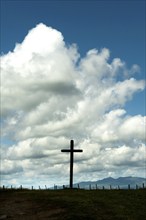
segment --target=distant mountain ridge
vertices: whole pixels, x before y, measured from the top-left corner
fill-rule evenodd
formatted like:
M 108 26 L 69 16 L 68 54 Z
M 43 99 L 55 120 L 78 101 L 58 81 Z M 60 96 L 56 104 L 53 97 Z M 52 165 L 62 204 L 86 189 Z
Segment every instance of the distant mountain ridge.
M 110 188 L 108 187 L 116 188 L 118 187 L 123 188 L 127 188 L 129 184 L 131 188 L 135 188 L 136 186 L 140 188 L 142 188 L 144 185 L 146 188 L 146 178 L 139 177 L 135 177 L 130 176 L 126 177 L 120 177 L 116 179 L 111 177 L 105 178 L 101 180 L 95 181 L 89 181 L 81 182 L 74 184 L 74 187 L 80 186 L 78 187 L 83 188 L 89 188 L 89 187 L 93 188 L 97 187 L 100 188 L 104 186 L 106 188 Z

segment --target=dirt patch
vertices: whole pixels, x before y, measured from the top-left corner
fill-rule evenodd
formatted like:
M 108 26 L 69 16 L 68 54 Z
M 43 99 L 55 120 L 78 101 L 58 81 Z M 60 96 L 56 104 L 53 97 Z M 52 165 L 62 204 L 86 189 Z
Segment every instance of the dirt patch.
M 43 219 L 56 220 L 60 218 L 65 212 L 65 210 L 64 209 L 57 206 L 53 206 L 47 202 L 40 204 L 33 198 L 30 198 L 26 196 L 28 195 L 17 193 L 8 194 L 6 193 L 1 193 L 0 200 L 0 219 L 12 219 L 19 220 L 17 219 L 25 220 L 29 219 L 34 220 L 39 220 Z

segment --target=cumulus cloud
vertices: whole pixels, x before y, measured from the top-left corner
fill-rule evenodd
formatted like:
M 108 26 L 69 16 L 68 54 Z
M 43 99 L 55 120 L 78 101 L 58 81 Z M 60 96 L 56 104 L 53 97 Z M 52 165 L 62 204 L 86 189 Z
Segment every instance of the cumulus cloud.
M 124 143 L 128 142 L 129 144 L 133 146 L 136 141 L 136 139 L 139 143 L 140 141 L 144 142 L 145 140 L 145 120 L 146 118 L 140 115 L 132 116 L 126 116 L 126 111 L 122 109 L 119 109 L 111 111 L 110 112 L 104 115 L 98 125 L 93 131 L 92 135 L 94 138 L 97 137 L 99 141 L 107 143 L 121 142 L 122 141 Z
M 142 176 L 144 172 L 145 135 L 144 131 L 145 125 L 145 118 L 141 115 L 129 116 L 124 108 L 125 104 L 132 99 L 135 93 L 144 90 L 145 86 L 144 80 L 136 80 L 133 75 L 141 69 L 135 64 L 128 70 L 126 64 L 119 58 L 115 58 L 109 63 L 110 53 L 109 49 L 104 48 L 99 51 L 96 49 L 89 50 L 85 56 L 81 58 L 76 44 L 67 45 L 64 40 L 62 33 L 54 29 L 43 24 L 38 24 L 36 27 L 29 31 L 22 43 L 17 43 L 13 51 L 1 56 L 1 92 L 2 134 L 3 140 L 1 149 L 3 182 L 19 184 L 23 183 L 32 184 L 31 179 L 39 179 L 40 183 L 51 183 L 61 184 L 68 180 L 69 162 L 69 155 L 60 153 L 61 148 L 69 147 L 69 140 L 74 138 L 76 147 L 83 149 L 83 153 L 75 156 L 76 163 L 74 167 L 76 180 L 96 179 L 110 175 L 117 176 L 129 174 L 135 175 L 139 175 L 139 168 Z M 123 167 L 121 172 L 120 166 Z

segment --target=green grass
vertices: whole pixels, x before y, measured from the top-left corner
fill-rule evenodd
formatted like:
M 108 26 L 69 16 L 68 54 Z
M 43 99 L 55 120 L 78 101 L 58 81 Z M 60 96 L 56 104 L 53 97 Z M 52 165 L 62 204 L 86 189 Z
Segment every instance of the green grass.
M 106 220 L 114 219 L 118 220 L 137 220 L 135 219 L 142 220 L 146 220 L 146 189 L 132 190 L 75 190 L 71 190 L 67 189 L 67 190 L 35 190 L 31 191 L 27 190 L 14 190 L 2 191 L 2 193 L 8 199 L 21 197 L 24 200 L 30 201 L 42 210 L 50 209 L 50 210 L 55 208 L 65 210 L 62 212 L 57 214 L 53 213 L 50 219 L 71 220 L 95 220 L 99 219 Z

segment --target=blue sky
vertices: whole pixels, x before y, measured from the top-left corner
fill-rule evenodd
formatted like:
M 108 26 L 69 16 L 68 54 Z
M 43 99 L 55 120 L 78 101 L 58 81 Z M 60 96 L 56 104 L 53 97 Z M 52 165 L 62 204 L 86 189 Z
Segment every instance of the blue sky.
M 1 47 L 4 52 L 14 48 L 15 42 L 21 42 L 28 31 L 30 29 L 38 23 L 42 22 L 59 30 L 63 33 L 66 41 L 70 43 L 75 42 L 79 45 L 80 51 L 85 54 L 88 49 L 96 46 L 97 48 L 108 47 L 112 50 L 113 56 L 119 56 L 126 60 L 128 59 L 129 65 L 137 62 L 144 69 L 145 41 L 145 1 L 68 1 L 9 1 L 5 1 L 1 1 L 2 6 L 1 25 L 2 30 L 1 32 L 2 42 Z
M 145 73 L 145 1 L 115 0 L 100 1 L 96 0 L 53 1 L 27 1 L 1 0 L 1 49 L 2 71 L 2 115 L 1 119 L 2 133 L 1 143 L 2 147 L 3 184 L 24 184 L 28 185 L 35 184 L 35 180 L 40 176 L 40 184 L 48 184 L 48 173 L 50 177 L 50 184 L 62 184 L 69 179 L 66 173 L 69 156 L 58 156 L 58 149 L 68 147 L 70 139 L 75 138 L 75 145 L 83 150 L 83 156 L 76 156 L 79 165 L 75 165 L 76 180 L 95 180 L 109 176 L 116 177 L 130 175 L 144 177 L 145 173 L 144 157 L 145 149 L 144 117 L 145 113 L 145 91 L 144 87 Z
M 83 55 L 91 48 L 95 48 L 99 49 L 105 47 L 110 49 L 111 53 L 111 58 L 118 57 L 127 63 L 128 68 L 133 64 L 139 64 L 141 71 L 135 77 L 139 79 L 141 78 L 145 78 L 145 7 L 145 1 L 118 1 L 62 1 L 15 1 L 1 0 L 1 51 L 4 53 L 14 49 L 16 41 L 17 42 L 21 43 L 28 31 L 38 23 L 42 22 L 62 32 L 66 42 L 70 44 L 75 43 L 78 45 L 80 54 Z M 139 112 L 144 115 L 145 114 L 144 103 L 144 92 L 135 95 L 135 100 L 127 104 L 127 110 L 131 115 Z

